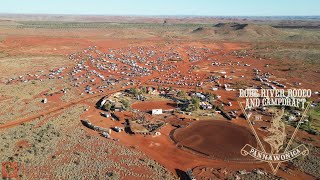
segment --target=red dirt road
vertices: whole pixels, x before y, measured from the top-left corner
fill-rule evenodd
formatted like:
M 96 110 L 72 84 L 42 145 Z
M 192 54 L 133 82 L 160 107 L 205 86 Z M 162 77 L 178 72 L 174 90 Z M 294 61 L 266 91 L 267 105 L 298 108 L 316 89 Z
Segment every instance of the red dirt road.
M 44 111 L 32 116 L 24 118 L 18 119 L 19 120 L 10 121 L 7 123 L 0 125 L 0 130 L 3 129 L 13 127 L 21 124 L 27 122 L 31 121 L 44 116 L 49 115 L 56 112 L 67 108 L 75 105 L 89 99 L 97 97 L 107 95 L 105 94 L 95 94 L 91 95 L 88 95 L 84 97 L 73 101 L 68 103 L 64 104 L 61 106 Z M 122 90 L 124 89 L 117 89 L 119 90 L 110 91 L 106 94 L 111 94 Z

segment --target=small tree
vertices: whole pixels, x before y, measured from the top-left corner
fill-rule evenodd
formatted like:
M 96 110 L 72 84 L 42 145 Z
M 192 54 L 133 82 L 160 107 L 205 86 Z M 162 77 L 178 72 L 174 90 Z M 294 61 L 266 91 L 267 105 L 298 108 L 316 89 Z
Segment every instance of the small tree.
M 138 91 L 137 94 L 138 95 L 142 95 L 143 94 L 142 91 Z
M 130 106 L 129 101 L 125 99 L 121 99 L 121 101 L 120 101 L 123 105 L 125 109 L 128 109 Z
M 110 111 L 110 110 L 112 106 L 112 104 L 108 102 L 104 104 L 103 107 L 105 110 Z
M 134 112 L 132 115 L 131 120 L 134 121 L 144 122 L 146 119 L 145 114 L 142 112 Z
M 213 104 L 213 100 L 218 97 L 215 95 L 217 94 L 213 94 L 209 92 L 208 94 L 207 92 L 208 102 L 212 104 Z
M 177 96 L 181 98 L 186 99 L 187 96 L 185 91 L 183 90 L 182 90 L 178 92 L 177 95 Z
M 194 96 L 193 96 L 191 100 L 191 102 L 193 105 L 194 106 L 194 110 L 199 110 L 200 106 L 200 99 L 198 97 Z
M 130 91 L 130 93 L 134 95 L 135 96 L 136 96 L 140 93 L 139 92 L 136 88 L 131 88 Z
M 147 88 L 144 86 L 141 87 L 141 92 L 144 94 L 148 93 L 147 92 Z
M 194 106 L 191 102 L 186 109 L 188 111 L 193 111 L 194 110 Z

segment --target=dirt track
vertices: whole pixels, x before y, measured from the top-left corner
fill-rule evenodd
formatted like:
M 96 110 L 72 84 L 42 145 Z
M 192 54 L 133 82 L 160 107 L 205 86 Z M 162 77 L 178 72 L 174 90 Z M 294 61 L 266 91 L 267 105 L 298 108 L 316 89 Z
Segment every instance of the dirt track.
M 16 120 L 0 125 L 0 130 L 3 129 L 8 128 L 19 125 L 23 123 L 31 121 L 49 114 L 54 113 L 58 111 L 62 110 L 75 105 L 86 100 L 97 97 L 107 95 L 105 94 L 94 94 L 92 95 L 88 95 L 84 97 L 63 105 L 46 111 L 44 111 L 35 115 L 28 117 Z M 116 92 L 121 91 L 121 89 L 119 90 L 109 91 L 108 94 L 111 94 Z

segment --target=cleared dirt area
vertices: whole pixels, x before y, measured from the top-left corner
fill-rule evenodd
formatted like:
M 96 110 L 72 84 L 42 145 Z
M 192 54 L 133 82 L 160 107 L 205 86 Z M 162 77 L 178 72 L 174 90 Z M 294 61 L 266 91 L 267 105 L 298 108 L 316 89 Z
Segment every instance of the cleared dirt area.
M 186 127 L 178 129 L 174 132 L 173 137 L 174 141 L 180 146 L 187 149 L 194 150 L 195 153 L 199 152 L 209 156 L 215 158 L 230 160 L 240 160 L 246 158 L 241 155 L 239 150 L 246 144 L 256 145 L 256 141 L 253 135 L 250 130 L 244 127 L 239 126 L 229 122 L 224 121 L 206 120 L 201 121 L 197 121 Z
M 132 103 L 132 108 L 135 109 L 137 109 L 141 111 L 151 111 L 153 109 L 159 109 L 168 110 L 175 109 L 177 106 L 175 102 L 171 101 L 167 101 L 163 100 L 165 101 L 151 101 L 137 102 L 133 104 Z

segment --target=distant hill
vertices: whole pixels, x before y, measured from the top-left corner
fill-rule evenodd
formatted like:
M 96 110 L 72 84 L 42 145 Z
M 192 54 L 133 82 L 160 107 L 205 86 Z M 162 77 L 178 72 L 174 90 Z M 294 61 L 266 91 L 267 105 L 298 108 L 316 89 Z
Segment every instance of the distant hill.
M 227 28 L 233 30 L 237 30 L 244 29 L 248 24 L 231 23 L 230 23 L 219 23 L 215 25 L 214 26 L 214 27 L 221 28 Z
M 219 23 L 211 27 L 200 27 L 196 29 L 193 30 L 192 33 L 208 36 L 223 36 L 236 37 L 240 38 L 243 37 L 261 37 L 278 36 L 282 35 L 286 32 L 284 32 L 279 29 L 273 28 L 272 26 L 266 25 L 245 24 L 235 23 Z
M 8 20 L 4 20 L 0 19 L 0 25 L 16 25 L 20 24 L 15 22 L 16 21 Z

